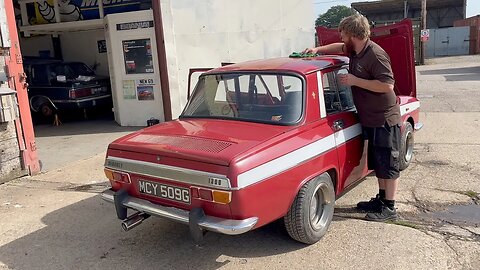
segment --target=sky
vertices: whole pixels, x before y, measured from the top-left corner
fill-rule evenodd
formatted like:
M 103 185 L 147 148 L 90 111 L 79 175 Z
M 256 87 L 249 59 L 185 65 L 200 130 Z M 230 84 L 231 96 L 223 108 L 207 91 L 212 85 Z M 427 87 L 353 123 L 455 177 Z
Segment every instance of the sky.
M 352 2 L 358 2 L 373 1 L 371 0 L 335 0 L 337 1 L 331 0 L 313 0 L 315 7 L 315 9 L 316 17 L 321 14 L 325 13 L 330 7 L 337 5 L 341 5 L 350 6 Z M 467 4 L 466 17 L 471 17 L 480 14 L 480 1 L 478 0 L 467 0 Z

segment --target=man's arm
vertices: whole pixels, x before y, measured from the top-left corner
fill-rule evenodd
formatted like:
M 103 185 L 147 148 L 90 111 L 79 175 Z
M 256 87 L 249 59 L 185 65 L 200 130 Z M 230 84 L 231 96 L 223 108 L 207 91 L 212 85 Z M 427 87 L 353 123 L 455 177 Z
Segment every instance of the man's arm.
M 378 80 L 370 80 L 362 79 L 357 77 L 356 79 L 356 83 L 355 85 L 362 88 L 375 92 L 380 93 L 387 93 L 393 91 L 394 91 L 394 85 L 382 82 Z
M 360 78 L 357 77 L 351 74 L 341 74 L 343 75 L 339 75 L 341 85 L 342 84 L 343 84 L 351 86 L 356 86 L 369 90 L 373 92 L 382 93 L 387 93 L 391 91 L 394 91 L 394 85 L 392 84 L 382 82 L 378 80 L 368 80 Z
M 331 44 L 330 44 L 313 48 L 308 48 L 303 51 L 303 53 L 313 53 L 336 54 L 340 54 L 344 53 L 343 49 L 344 47 L 344 43 L 333 43 Z

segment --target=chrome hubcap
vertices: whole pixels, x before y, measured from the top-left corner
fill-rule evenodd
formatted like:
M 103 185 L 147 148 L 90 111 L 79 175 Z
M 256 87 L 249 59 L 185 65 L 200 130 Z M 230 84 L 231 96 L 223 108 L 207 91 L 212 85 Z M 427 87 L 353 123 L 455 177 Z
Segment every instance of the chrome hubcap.
M 406 136 L 406 146 L 405 157 L 405 161 L 409 162 L 412 158 L 413 154 L 413 149 L 414 143 L 413 134 L 412 132 L 408 132 Z
M 318 186 L 313 194 L 311 201 L 310 208 L 310 224 L 314 230 L 319 230 L 323 228 L 327 225 L 329 208 L 333 202 L 333 200 L 329 199 L 329 189 L 327 185 L 322 183 Z

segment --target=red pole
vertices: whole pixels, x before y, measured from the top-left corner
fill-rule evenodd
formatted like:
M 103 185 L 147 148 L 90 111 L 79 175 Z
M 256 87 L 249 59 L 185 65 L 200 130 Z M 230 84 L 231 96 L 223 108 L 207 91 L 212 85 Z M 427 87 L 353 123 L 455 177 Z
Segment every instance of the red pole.
M 11 47 L 9 51 L 9 57 L 6 57 L 6 63 L 8 67 L 9 84 L 10 88 L 16 90 L 19 108 L 20 118 L 15 121 L 18 139 L 23 161 L 23 169 L 27 169 L 30 175 L 40 172 L 40 167 L 37 154 L 35 140 L 33 125 L 31 116 L 27 91 L 27 86 L 25 74 L 23 69 L 23 65 L 17 29 L 13 5 L 13 0 L 5 0 L 4 2 L 10 38 L 11 43 Z

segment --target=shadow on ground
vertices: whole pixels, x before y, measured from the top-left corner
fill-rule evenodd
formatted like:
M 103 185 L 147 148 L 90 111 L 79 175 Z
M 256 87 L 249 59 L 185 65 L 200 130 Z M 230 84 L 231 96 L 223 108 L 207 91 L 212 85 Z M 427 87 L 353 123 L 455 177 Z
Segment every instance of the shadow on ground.
M 241 262 L 250 258 L 261 257 L 284 253 L 301 249 L 307 246 L 291 240 L 280 222 L 276 222 L 251 232 L 237 236 L 229 236 L 212 233 L 208 233 L 202 246 L 195 245 L 189 235 L 188 227 L 162 219 L 154 218 L 147 219 L 138 227 L 128 232 L 123 232 L 114 212 L 113 205 L 102 201 L 98 195 L 47 214 L 41 219 L 45 227 L 0 247 L 0 261 L 13 269 L 81 269 L 216 269 L 231 262 L 228 257 L 237 258 Z

